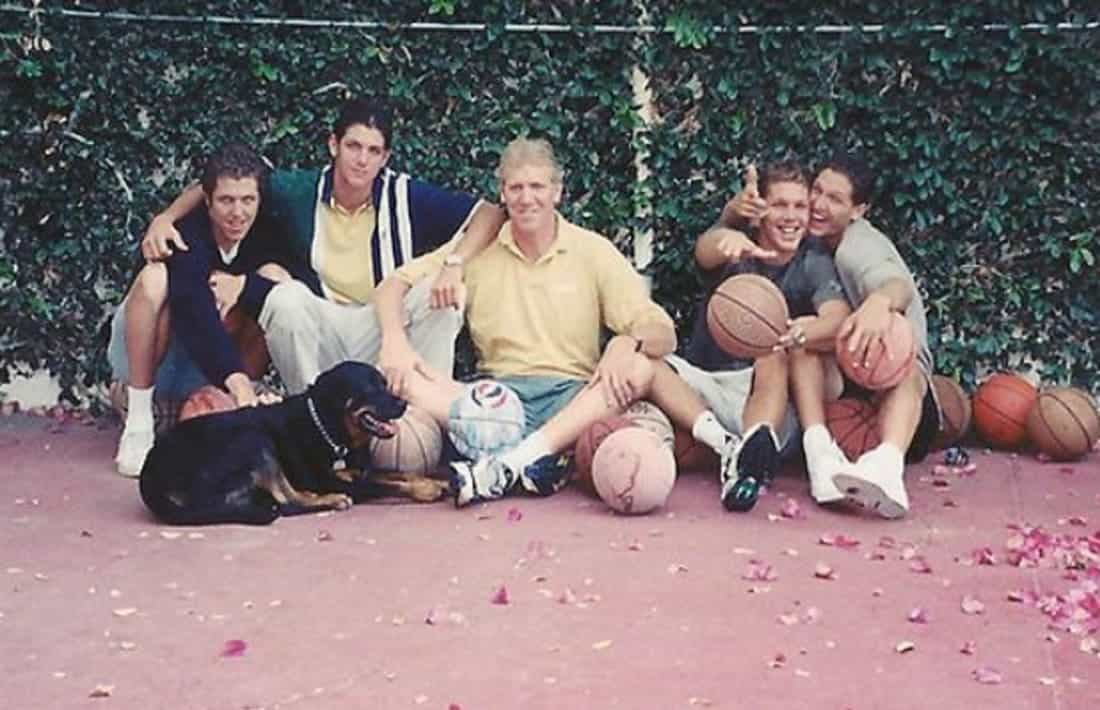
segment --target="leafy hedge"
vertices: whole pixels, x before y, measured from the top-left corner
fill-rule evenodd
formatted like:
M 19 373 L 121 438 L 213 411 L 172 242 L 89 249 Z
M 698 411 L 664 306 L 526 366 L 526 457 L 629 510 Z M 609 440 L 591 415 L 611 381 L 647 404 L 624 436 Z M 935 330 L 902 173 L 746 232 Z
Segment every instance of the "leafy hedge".
M 1100 304 L 1094 261 L 1097 233 L 1088 215 L 1099 194 L 1100 29 L 1027 30 L 1022 23 L 1089 22 L 1059 1 L 987 3 L 986 11 L 937 1 L 916 10 L 904 2 L 789 2 L 781 4 L 649 1 L 642 19 L 633 0 L 541 2 L 434 0 L 188 3 L 164 0 L 127 3 L 127 13 L 193 17 L 195 22 L 82 18 L 58 14 L 57 8 L 110 11 L 117 4 L 99 1 L 42 4 L 43 12 L 0 12 L 0 100 L 5 105 L 0 158 L 0 379 L 8 367 L 48 368 L 60 376 L 66 398 L 79 397 L 106 378 L 106 325 L 138 262 L 136 244 L 150 216 L 195 175 L 200 156 L 227 139 L 245 139 L 279 165 L 312 165 L 325 160 L 323 140 L 338 105 L 347 94 L 376 93 L 392 97 L 399 116 L 394 165 L 442 184 L 492 195 L 494 162 L 502 145 L 521 130 L 551 138 L 567 167 L 567 215 L 613 236 L 626 251 L 635 231 L 653 230 L 656 254 L 652 268 L 657 296 L 686 323 L 697 289 L 690 246 L 738 184 L 741 164 L 790 152 L 811 161 L 842 145 L 866 148 L 881 176 L 873 219 L 892 235 L 920 278 L 930 308 L 933 348 L 942 369 L 972 381 L 987 369 L 1034 361 L 1045 378 L 1091 385 L 1098 369 L 1097 321 Z M 650 76 L 656 119 L 641 126 L 630 81 L 635 65 Z M 308 18 L 297 27 L 200 21 L 204 16 Z M 400 25 L 418 22 L 488 23 L 479 31 L 415 30 Z M 796 27 L 881 22 L 882 31 L 814 32 Z M 576 25 L 570 32 L 511 32 L 504 23 Z M 644 23 L 660 31 L 596 32 L 593 25 L 637 26 Z M 321 27 L 317 20 L 385 22 L 387 26 Z M 641 149 L 650 175 L 639 185 L 634 162 Z

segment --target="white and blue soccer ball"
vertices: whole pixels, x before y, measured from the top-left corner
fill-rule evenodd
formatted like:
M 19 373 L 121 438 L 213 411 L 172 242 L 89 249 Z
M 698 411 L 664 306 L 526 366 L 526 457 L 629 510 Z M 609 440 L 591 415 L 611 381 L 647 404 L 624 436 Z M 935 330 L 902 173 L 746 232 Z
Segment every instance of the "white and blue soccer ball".
M 524 407 L 516 392 L 502 383 L 487 379 L 476 381 L 466 386 L 464 393 L 451 406 L 448 417 L 448 432 L 455 447 L 463 456 L 476 460 L 485 456 L 497 455 L 517 445 L 523 438 L 525 426 Z

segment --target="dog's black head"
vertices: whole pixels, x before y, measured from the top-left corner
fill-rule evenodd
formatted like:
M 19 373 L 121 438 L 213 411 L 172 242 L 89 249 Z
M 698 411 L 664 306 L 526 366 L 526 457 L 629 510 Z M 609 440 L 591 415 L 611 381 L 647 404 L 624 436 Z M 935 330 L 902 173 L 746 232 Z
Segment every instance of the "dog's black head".
M 326 412 L 342 412 L 342 430 L 348 435 L 348 448 L 357 448 L 367 443 L 371 437 L 388 438 L 396 434 L 396 425 L 391 423 L 405 414 L 406 402 L 389 393 L 385 377 L 374 367 L 363 362 L 347 361 L 321 374 L 308 392 Z

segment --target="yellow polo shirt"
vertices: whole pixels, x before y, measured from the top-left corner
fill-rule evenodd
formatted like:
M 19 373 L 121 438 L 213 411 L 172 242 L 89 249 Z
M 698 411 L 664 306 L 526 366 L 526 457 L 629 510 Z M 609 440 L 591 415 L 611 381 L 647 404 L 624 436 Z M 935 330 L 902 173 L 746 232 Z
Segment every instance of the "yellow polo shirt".
M 603 236 L 576 226 L 558 215 L 556 240 L 536 262 L 529 261 L 514 242 L 510 222 L 504 224 L 496 240 L 466 265 L 464 281 L 467 288 L 466 319 L 479 359 L 479 369 L 496 375 L 509 376 L 539 375 L 589 380 L 600 357 L 601 325 L 620 335 L 642 324 L 658 323 L 673 327 L 670 316 L 649 298 L 644 280 L 617 248 Z M 453 242 L 406 264 L 394 273 L 409 285 L 438 271 L 444 258 L 453 248 Z
M 314 262 L 326 296 L 337 303 L 346 304 L 366 304 L 371 302 L 375 288 L 371 247 L 371 239 L 376 223 L 375 209 L 369 202 L 352 212 L 339 205 L 333 198 L 322 210 L 323 229 L 318 230 L 314 251 Z

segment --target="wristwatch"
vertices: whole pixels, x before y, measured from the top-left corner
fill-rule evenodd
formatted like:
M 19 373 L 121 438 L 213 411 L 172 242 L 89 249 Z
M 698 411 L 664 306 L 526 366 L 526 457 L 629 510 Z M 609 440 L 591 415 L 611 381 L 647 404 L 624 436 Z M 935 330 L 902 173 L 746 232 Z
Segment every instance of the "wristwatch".
M 464 263 L 464 260 L 462 256 L 457 254 L 448 254 L 443 261 L 443 265 L 446 267 L 462 267 Z

